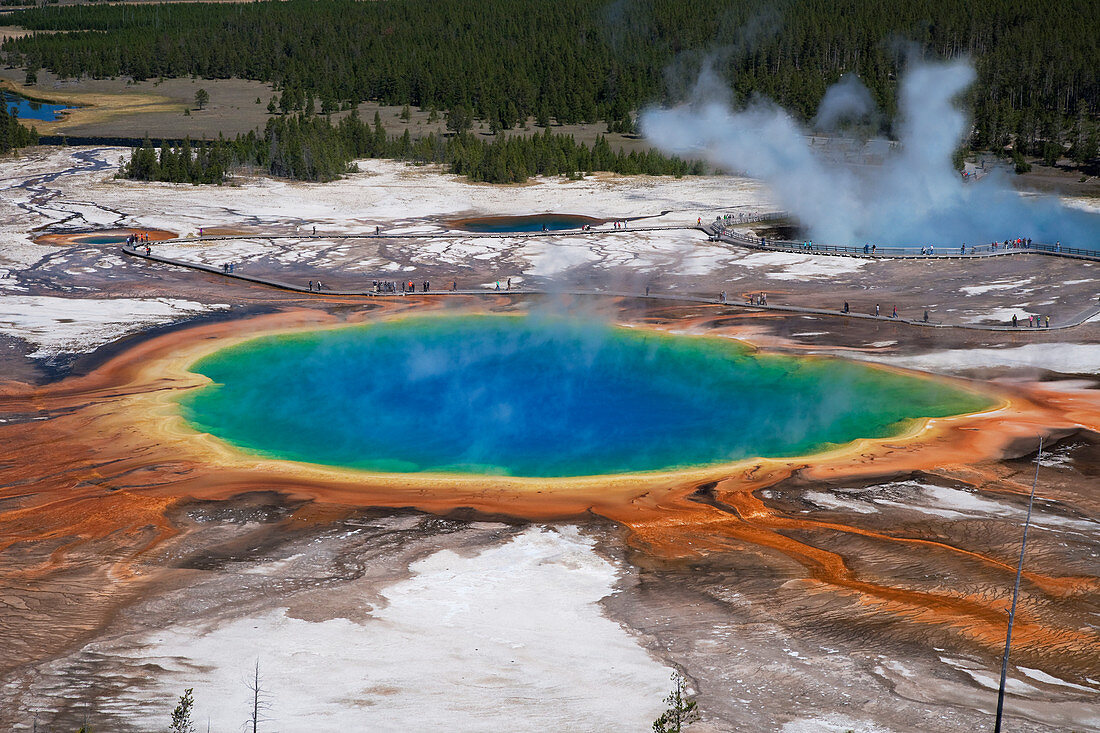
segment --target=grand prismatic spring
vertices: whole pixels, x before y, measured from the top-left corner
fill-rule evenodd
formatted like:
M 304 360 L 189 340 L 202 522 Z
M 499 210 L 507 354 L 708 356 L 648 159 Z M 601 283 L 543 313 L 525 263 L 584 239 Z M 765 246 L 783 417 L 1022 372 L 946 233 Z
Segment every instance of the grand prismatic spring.
M 913 419 L 976 412 L 995 404 L 989 399 L 944 383 L 835 359 L 764 355 L 729 339 L 678 336 L 593 322 L 533 316 L 444 316 L 386 321 L 378 324 L 256 339 L 206 356 L 191 368 L 214 382 L 183 398 L 184 412 L 194 427 L 266 456 L 383 472 L 482 473 L 542 477 L 627 473 L 731 463 L 755 456 L 774 457 L 813 453 L 860 438 L 877 438 L 902 433 Z
M 9 216 L 21 238 L 0 287 L 0 619 L 0 728 L 137 731 L 160 730 L 182 691 L 194 687 L 197 714 L 216 731 L 238 730 L 255 661 L 276 698 L 267 730 L 647 730 L 661 710 L 673 668 L 688 676 L 709 730 L 979 730 L 989 722 L 1039 435 L 1046 440 L 1014 631 L 1009 686 L 1013 731 L 1095 730 L 1096 472 L 1100 464 L 1095 325 L 1082 323 L 1095 308 L 1096 262 L 1030 255 L 882 260 L 746 250 L 695 230 L 699 217 L 772 208 L 752 182 L 720 177 L 652 183 L 598 177 L 499 189 L 388 161 L 363 161 L 363 172 L 321 187 L 259 179 L 221 188 L 149 186 L 115 179 L 108 151 L 72 148 L 35 159 L 48 175 L 11 167 L 23 208 Z M 586 211 L 605 225 L 543 233 L 528 211 Z M 506 216 L 538 228 L 520 236 L 455 231 L 454 222 Z M 415 281 L 416 293 L 365 294 L 373 279 Z M 122 252 L 119 243 L 131 233 L 149 234 L 153 259 Z M 1004 328 L 1007 318 L 1050 312 L 1052 328 Z M 76 216 L 74 228 L 36 228 L 48 216 Z

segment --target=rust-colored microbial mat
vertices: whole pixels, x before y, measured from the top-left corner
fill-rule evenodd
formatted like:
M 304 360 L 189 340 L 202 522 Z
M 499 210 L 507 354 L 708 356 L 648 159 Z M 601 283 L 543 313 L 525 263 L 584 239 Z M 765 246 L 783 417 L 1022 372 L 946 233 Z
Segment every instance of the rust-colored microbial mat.
M 417 304 L 421 313 L 441 306 L 409 298 L 387 306 L 335 316 L 319 310 L 297 310 L 188 328 L 143 341 L 86 374 L 43 386 L 0 383 L 0 590 L 13 597 L 41 594 L 57 604 L 4 615 L 2 635 L 13 639 L 13 624 L 21 625 L 23 640 L 7 660 L 13 665 L 84 638 L 147 583 L 171 574 L 171 568 L 135 570 L 135 560 L 186 530 L 172 521 L 173 510 L 194 500 L 228 501 L 250 492 L 274 492 L 298 507 L 293 521 L 323 523 L 362 507 L 410 508 L 443 515 L 458 510 L 537 521 L 600 516 L 624 526 L 631 549 L 658 562 L 694 562 L 734 553 L 757 553 L 768 562 L 792 563 L 806 597 L 832 597 L 835 614 L 856 623 L 893 624 L 901 628 L 927 629 L 991 651 L 1004 641 L 1007 599 L 1019 545 L 1010 540 L 969 545 L 908 527 L 876 527 L 841 514 L 798 511 L 765 497 L 771 489 L 793 486 L 852 484 L 922 474 L 987 492 L 1026 497 L 1027 479 L 1004 472 L 1001 460 L 1042 433 L 1054 436 L 1100 429 L 1100 403 L 1094 390 L 1060 391 L 1039 384 L 981 385 L 1001 406 L 983 413 L 925 421 L 902 437 L 860 441 L 813 457 L 743 461 L 737 464 L 680 471 L 574 478 L 527 479 L 498 476 L 368 473 L 254 457 L 190 428 L 179 415 L 178 398 L 206 381 L 186 368 L 202 355 L 260 334 L 333 327 L 363 320 L 398 316 Z M 1096 576 L 1043 569 L 1025 573 L 1025 599 L 1017 620 L 1015 641 L 1021 660 L 1056 657 L 1071 675 L 1095 664 L 1100 636 L 1080 623 L 1075 604 L 1090 602 L 1100 588 Z M 967 573 L 973 583 L 921 582 L 890 572 L 891 558 L 914 558 Z M 683 327 L 703 322 L 670 309 L 634 325 Z M 708 321 L 709 334 L 752 330 L 751 320 Z M 1092 512 L 1089 502 L 1068 492 L 1058 498 Z M 58 627 L 54 620 L 67 604 L 80 608 Z

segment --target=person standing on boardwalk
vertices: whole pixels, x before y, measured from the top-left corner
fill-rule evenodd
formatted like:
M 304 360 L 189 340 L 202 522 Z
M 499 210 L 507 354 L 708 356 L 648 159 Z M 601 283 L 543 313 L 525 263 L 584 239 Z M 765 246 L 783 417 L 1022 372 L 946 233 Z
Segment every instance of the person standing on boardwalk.
M 1018 326 L 1018 322 L 1017 315 L 1013 313 L 1012 320 L 1012 325 L 1014 329 Z
M 880 315 L 880 308 L 879 304 L 876 304 L 875 309 L 875 315 L 876 317 Z
M 849 304 L 847 300 L 844 303 L 842 312 L 846 314 L 850 312 Z

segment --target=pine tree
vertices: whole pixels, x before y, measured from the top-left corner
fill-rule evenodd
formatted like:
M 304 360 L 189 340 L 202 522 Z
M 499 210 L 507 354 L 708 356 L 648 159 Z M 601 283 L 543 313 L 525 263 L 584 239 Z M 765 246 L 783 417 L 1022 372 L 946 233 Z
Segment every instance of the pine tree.
M 682 733 L 683 727 L 699 719 L 696 700 L 687 700 L 685 680 L 680 674 L 674 672 L 671 677 L 674 684 L 674 688 L 665 699 L 667 710 L 653 722 L 653 733 Z
M 194 701 L 193 698 L 193 688 L 188 688 L 180 698 L 177 706 L 172 714 L 170 728 L 171 733 L 195 733 L 195 727 L 191 717 L 191 713 Z

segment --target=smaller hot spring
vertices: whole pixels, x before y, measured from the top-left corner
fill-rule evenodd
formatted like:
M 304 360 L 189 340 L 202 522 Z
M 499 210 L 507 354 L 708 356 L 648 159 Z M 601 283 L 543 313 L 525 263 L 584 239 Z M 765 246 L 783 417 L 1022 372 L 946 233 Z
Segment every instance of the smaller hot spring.
M 478 217 L 454 220 L 450 224 L 458 229 L 479 233 L 524 233 L 544 231 L 560 231 L 578 229 L 584 226 L 602 224 L 605 220 L 581 215 L 546 213 L 529 215 L 509 216 Z
M 126 242 L 129 235 L 125 234 L 104 234 L 100 235 L 94 235 L 82 236 L 76 239 L 77 242 L 85 244 L 121 244 Z
M 644 472 L 733 462 L 750 457 L 798 456 L 821 451 L 861 438 L 899 435 L 916 419 L 974 412 L 990 407 L 989 399 L 939 380 L 906 375 L 843 360 L 762 354 L 728 339 L 680 336 L 578 320 L 507 316 L 437 316 L 386 321 L 370 325 L 258 338 L 217 351 L 190 367 L 213 381 L 183 398 L 182 413 L 193 426 L 251 452 L 276 458 L 390 473 L 429 472 L 551 477 Z

